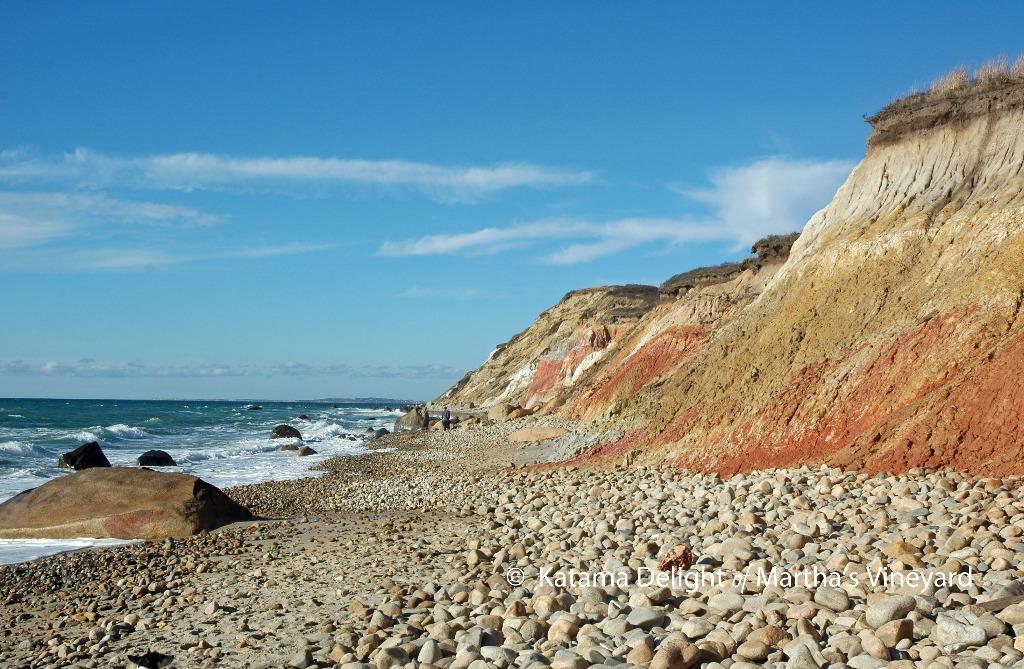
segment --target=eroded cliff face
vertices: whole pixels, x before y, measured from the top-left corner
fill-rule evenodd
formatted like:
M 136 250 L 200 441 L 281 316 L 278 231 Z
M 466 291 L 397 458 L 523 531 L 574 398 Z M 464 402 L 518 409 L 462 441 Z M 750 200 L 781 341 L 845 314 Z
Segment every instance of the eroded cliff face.
M 646 388 L 659 386 L 662 382 L 682 372 L 719 330 L 733 319 L 759 295 L 784 262 L 797 234 L 764 238 L 753 246 L 754 257 L 739 262 L 695 269 L 672 277 L 660 286 L 661 303 L 644 316 L 621 340 L 621 344 L 563 397 L 562 413 L 569 418 L 587 420 L 610 418 L 623 412 L 624 402 Z
M 600 287 L 570 292 L 557 305 L 542 313 L 532 325 L 505 344 L 499 345 L 483 365 L 468 374 L 435 402 L 461 406 L 473 404 L 478 406 L 513 405 L 529 409 L 541 409 L 564 390 L 573 386 L 587 370 L 616 348 L 619 338 L 658 302 L 658 289 L 654 286 L 629 285 Z
M 625 440 L 603 447 L 604 455 L 639 448 L 643 458 L 729 472 L 764 467 L 821 462 L 877 470 L 949 466 L 997 474 L 1024 471 L 1024 384 L 1024 326 L 1020 318 L 1024 289 L 1024 109 L 1005 101 L 1020 98 L 1000 92 L 1001 103 L 986 106 L 984 89 L 962 96 L 944 124 L 930 100 L 924 121 L 915 122 L 912 108 L 900 107 L 898 119 L 873 118 L 882 136 L 870 140 L 868 153 L 828 205 L 808 222 L 785 265 L 772 277 L 763 292 L 662 383 L 630 398 L 617 412 L 619 423 L 630 429 Z
M 570 292 L 559 304 L 545 312 L 526 330 L 498 348 L 482 367 L 470 373 L 435 402 L 465 406 L 470 403 L 484 407 L 508 404 L 584 420 L 613 416 L 624 399 L 680 370 L 717 330 L 757 296 L 785 260 L 796 235 L 766 237 L 753 245 L 753 256 L 743 261 L 696 269 L 671 277 L 660 286 L 613 286 Z
M 632 452 L 631 458 L 729 473 L 757 468 L 824 463 L 876 471 L 948 466 L 991 474 L 1024 473 L 1024 324 L 1020 318 L 1024 289 L 1024 84 L 1016 80 L 973 86 L 944 97 L 931 94 L 902 101 L 868 120 L 874 127 L 866 155 L 828 205 L 808 222 L 797 240 L 769 240 L 749 261 L 696 270 L 673 277 L 662 286 L 658 303 L 634 309 L 628 320 L 595 324 L 596 295 L 572 294 L 455 388 L 450 396 L 486 403 L 509 400 L 585 422 L 610 436 L 581 459 L 601 461 Z

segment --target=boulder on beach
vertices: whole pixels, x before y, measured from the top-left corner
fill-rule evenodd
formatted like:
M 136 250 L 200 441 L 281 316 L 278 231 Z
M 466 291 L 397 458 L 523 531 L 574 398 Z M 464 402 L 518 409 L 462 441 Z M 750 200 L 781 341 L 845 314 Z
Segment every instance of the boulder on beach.
M 155 449 L 147 451 L 138 457 L 137 461 L 140 466 L 178 466 L 171 455 L 164 451 Z
M 529 412 L 522 408 L 514 405 L 497 405 L 487 410 L 487 418 L 498 421 L 511 420 L 524 416 L 528 416 Z
M 182 538 L 232 522 L 252 519 L 251 513 L 213 485 L 191 475 L 128 467 L 104 467 L 89 469 L 53 479 L 39 487 L 22 492 L 0 505 L 0 538 L 77 538 L 82 537 L 156 540 L 167 538 Z
M 517 430 L 509 435 L 508 440 L 513 443 L 527 443 L 545 441 L 562 437 L 568 433 L 566 429 L 555 427 L 530 427 Z
M 391 433 L 385 428 L 377 428 L 373 433 L 375 440 L 383 437 Z
M 302 457 L 311 455 L 315 455 L 317 452 L 312 448 L 308 446 L 303 446 L 297 449 L 297 456 Z
M 396 419 L 394 429 L 397 432 L 404 430 L 418 430 L 423 428 L 425 406 L 417 406 L 411 408 L 408 412 Z
M 62 468 L 70 468 L 77 471 L 99 467 L 110 467 L 111 465 L 98 443 L 94 441 L 86 443 L 71 451 L 60 456 L 58 462 L 58 466 Z
M 295 428 L 286 424 L 282 424 L 274 427 L 271 436 L 272 439 L 287 438 L 302 439 L 300 432 Z

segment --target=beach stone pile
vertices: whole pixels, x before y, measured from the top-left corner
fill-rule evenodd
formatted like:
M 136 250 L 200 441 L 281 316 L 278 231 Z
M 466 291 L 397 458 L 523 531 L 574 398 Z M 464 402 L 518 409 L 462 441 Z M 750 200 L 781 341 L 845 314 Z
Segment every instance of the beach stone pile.
M 773 470 L 721 478 L 666 468 L 587 469 L 564 467 L 501 469 L 530 447 L 502 444 L 502 435 L 523 425 L 384 437 L 368 456 L 330 461 L 319 478 L 231 489 L 229 493 L 264 514 L 291 517 L 184 540 L 53 557 L 31 565 L 0 568 L 0 667 L 127 666 L 127 655 L 150 649 L 173 655 L 177 666 L 499 669 L 613 667 L 748 669 L 993 668 L 1016 666 L 1024 657 L 1024 505 L 1019 478 L 974 478 L 951 472 L 914 471 L 873 476 L 826 468 Z M 677 571 L 658 568 L 667 557 Z

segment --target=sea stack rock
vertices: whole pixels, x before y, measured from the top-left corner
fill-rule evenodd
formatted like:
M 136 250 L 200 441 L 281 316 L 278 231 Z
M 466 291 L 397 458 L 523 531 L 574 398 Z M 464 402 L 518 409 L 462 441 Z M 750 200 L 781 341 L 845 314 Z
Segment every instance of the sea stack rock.
M 130 467 L 105 467 L 86 470 L 53 479 L 39 487 L 21 493 L 0 505 L 0 538 L 71 538 L 84 537 L 158 540 L 166 538 L 182 538 L 232 522 L 252 519 L 250 512 L 229 498 L 224 492 L 195 476 Z
M 271 436 L 272 439 L 288 438 L 302 439 L 301 434 L 297 429 L 289 425 L 281 424 L 274 427 Z
M 62 468 L 70 468 L 78 471 L 98 467 L 110 467 L 111 465 L 102 450 L 98 442 L 93 441 L 82 445 L 71 451 L 60 456 L 58 462 L 58 466 Z
M 178 466 L 172 456 L 163 450 L 149 450 L 138 457 L 137 463 L 141 466 Z

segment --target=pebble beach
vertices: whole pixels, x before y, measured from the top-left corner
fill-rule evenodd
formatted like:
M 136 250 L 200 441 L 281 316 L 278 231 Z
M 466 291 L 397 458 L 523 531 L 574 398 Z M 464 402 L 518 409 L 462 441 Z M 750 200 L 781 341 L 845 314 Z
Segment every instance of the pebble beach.
M 512 444 L 507 435 L 539 420 L 529 418 L 503 423 L 388 435 L 362 455 L 326 460 L 318 477 L 240 486 L 226 491 L 265 519 L 189 538 L 69 553 L 0 568 L 0 667 L 134 667 L 129 657 L 154 652 L 175 667 L 439 667 L 448 669 L 621 667 L 743 669 L 1010 667 L 1024 659 L 1024 506 L 1018 478 L 977 478 L 945 470 L 874 475 L 823 468 L 775 469 L 722 478 L 670 468 L 549 464 L 577 452 L 588 437 L 574 433 L 543 443 Z

